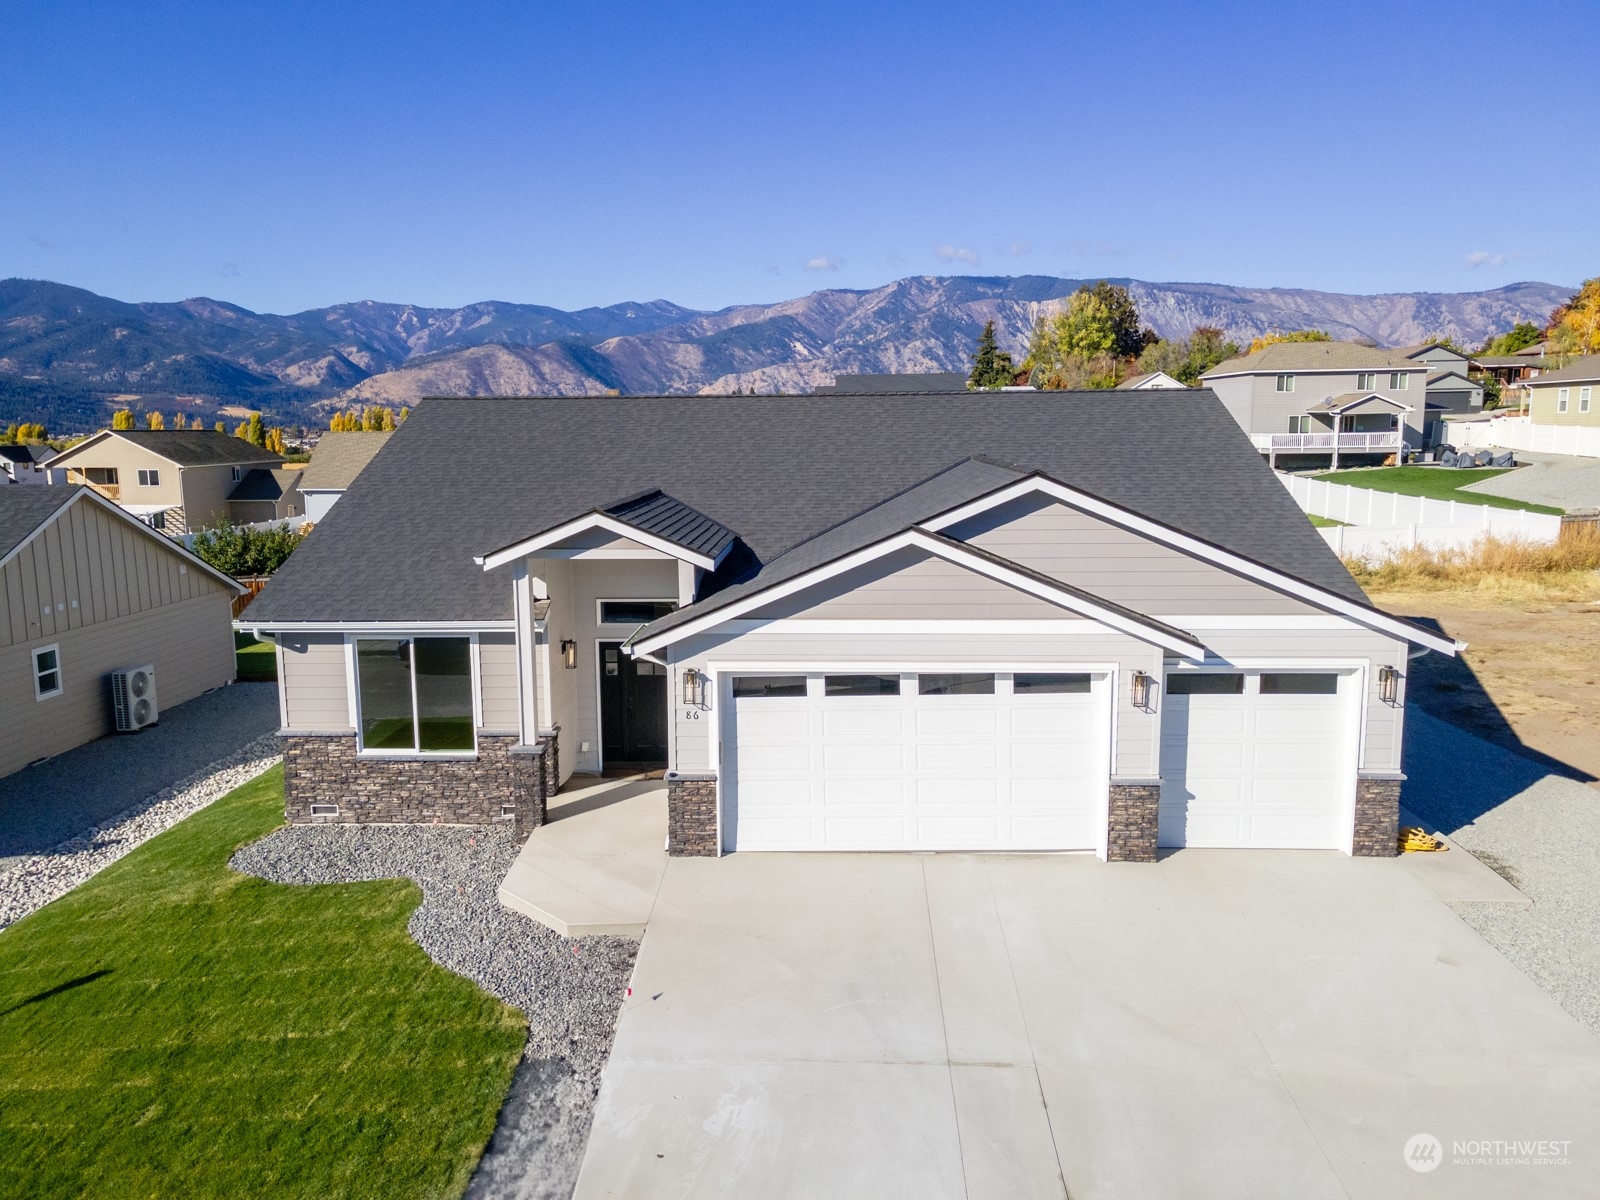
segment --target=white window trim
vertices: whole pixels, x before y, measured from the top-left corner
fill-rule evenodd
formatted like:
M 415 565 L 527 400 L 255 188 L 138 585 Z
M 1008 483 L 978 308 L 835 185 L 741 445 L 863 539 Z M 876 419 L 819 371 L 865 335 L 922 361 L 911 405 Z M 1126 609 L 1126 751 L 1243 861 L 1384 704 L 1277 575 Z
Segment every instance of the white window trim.
M 1275 380 L 1275 390 L 1280 393 L 1291 393 L 1295 391 L 1295 375 L 1291 373 L 1278 373 Z
M 489 571 L 542 550 L 546 550 L 571 537 L 597 529 L 619 536 L 667 557 L 689 562 L 706 570 L 714 570 L 727 553 L 727 549 L 716 559 L 690 550 L 603 513 L 595 512 L 497 550 L 474 556 L 474 561 Z M 572 556 L 606 557 L 607 551 L 576 551 Z M 623 551 L 622 556 L 637 557 L 637 552 Z M 620 552 L 609 552 L 614 557 Z
M 1591 411 L 1592 396 L 1592 386 L 1584 386 L 1579 389 L 1579 404 L 1578 411 L 1581 413 L 1587 413 Z
M 37 702 L 60 696 L 64 690 L 64 676 L 62 670 L 62 660 L 58 642 L 34 648 L 30 653 L 35 697 Z M 51 691 L 41 691 L 39 679 L 41 673 L 38 662 L 40 654 L 55 652 L 55 666 L 53 670 L 56 677 L 56 685 Z
M 678 598 L 657 596 L 645 597 L 626 597 L 608 596 L 595 599 L 595 623 L 597 630 L 620 629 L 629 623 L 623 622 L 608 622 L 603 619 L 603 605 L 610 603 L 667 604 L 675 610 L 682 606 Z M 635 629 L 643 626 L 636 624 Z
M 1559 413 L 1565 413 L 1569 411 L 1570 388 L 1563 387 L 1558 389 L 1557 393 L 1556 410 Z
M 359 673 L 356 644 L 358 640 L 383 640 L 387 638 L 413 640 L 419 636 L 463 636 L 459 633 L 363 632 L 359 634 L 350 633 L 345 635 L 345 651 L 349 714 L 357 745 L 357 759 L 381 759 L 472 760 L 479 756 L 479 729 L 482 719 L 481 664 L 478 636 L 476 632 L 468 634 L 473 726 L 473 749 L 469 750 L 435 751 L 418 749 L 404 750 L 372 750 L 364 747 L 360 706 Z M 420 726 L 416 717 L 416 679 L 414 670 L 410 673 L 414 747 L 420 734 Z
M 1376 372 L 1357 372 L 1357 385 L 1356 390 L 1361 391 L 1370 391 L 1375 390 L 1376 384 Z
M 243 468 L 235 465 L 231 470 L 231 476 L 232 482 L 237 483 L 242 481 L 243 475 Z
M 160 487 L 160 473 L 159 469 L 152 468 L 150 469 L 138 469 L 136 478 L 140 487 Z

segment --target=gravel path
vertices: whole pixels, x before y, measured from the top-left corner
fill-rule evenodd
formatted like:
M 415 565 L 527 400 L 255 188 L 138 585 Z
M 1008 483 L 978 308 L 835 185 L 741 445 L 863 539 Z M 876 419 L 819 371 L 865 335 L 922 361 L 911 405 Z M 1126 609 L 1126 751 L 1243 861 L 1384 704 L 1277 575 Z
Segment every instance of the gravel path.
M 23 858 L 44 853 L 90 830 L 103 827 L 177 781 L 196 775 L 278 728 L 279 718 L 276 683 L 243 683 L 220 688 L 162 712 L 158 724 L 135 735 L 111 735 L 80 746 L 0 779 L 0 875 Z
M 593 1105 L 639 944 L 620 938 L 568 939 L 500 905 L 495 892 L 518 851 L 509 829 L 436 826 L 321 826 L 285 827 L 236 852 L 231 865 L 238 870 L 281 883 L 323 883 L 404 877 L 419 883 L 424 899 L 408 923 L 411 935 L 431 958 L 527 1014 L 528 1042 L 493 1139 L 469 1187 L 469 1200 L 565 1200 L 571 1195 L 588 1136 Z
M 1595 864 L 1600 861 L 1600 792 L 1576 780 L 1548 773 L 1543 767 L 1414 709 L 1407 714 L 1405 807 L 1435 822 L 1463 847 L 1491 866 L 1534 902 L 1526 908 L 1490 903 L 1456 903 L 1451 908 L 1594 1034 L 1600 1037 L 1600 889 L 1595 886 Z
M 1480 493 L 1567 509 L 1600 506 L 1600 460 L 1572 456 L 1542 455 L 1518 450 L 1517 460 L 1528 464 L 1515 471 L 1466 486 L 1462 491 Z
M 183 780 L 150 795 L 43 853 L 0 860 L 0 930 L 55 900 L 151 838 L 183 820 L 281 761 L 276 734 L 267 734 L 248 743 Z

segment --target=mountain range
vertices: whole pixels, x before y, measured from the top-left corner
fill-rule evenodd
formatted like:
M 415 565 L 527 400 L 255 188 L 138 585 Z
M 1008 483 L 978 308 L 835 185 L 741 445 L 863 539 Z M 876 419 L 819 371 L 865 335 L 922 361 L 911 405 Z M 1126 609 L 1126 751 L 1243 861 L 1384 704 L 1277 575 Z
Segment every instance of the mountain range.
M 983 322 L 994 319 L 1002 345 L 1019 352 L 1037 316 L 1057 311 L 1085 280 L 1050 277 L 918 276 L 866 290 L 828 289 L 790 300 L 701 312 L 661 300 L 576 310 L 489 301 L 452 309 L 362 301 L 286 315 L 261 314 L 210 298 L 132 304 L 50 281 L 0 280 L 0 422 L 44 418 L 54 432 L 103 426 L 112 408 L 186 410 L 207 416 L 259 408 L 280 422 L 309 422 L 349 404 L 412 404 L 429 395 L 492 395 L 807 391 L 840 373 L 962 370 Z M 1573 289 L 1534 281 L 1480 292 L 1355 295 L 1305 290 L 1119 279 L 1136 301 L 1143 321 L 1163 337 L 1183 337 L 1199 325 L 1215 325 L 1240 342 L 1273 330 L 1320 328 L 1339 338 L 1392 347 L 1446 334 L 1473 346 L 1525 319 L 1542 323 Z

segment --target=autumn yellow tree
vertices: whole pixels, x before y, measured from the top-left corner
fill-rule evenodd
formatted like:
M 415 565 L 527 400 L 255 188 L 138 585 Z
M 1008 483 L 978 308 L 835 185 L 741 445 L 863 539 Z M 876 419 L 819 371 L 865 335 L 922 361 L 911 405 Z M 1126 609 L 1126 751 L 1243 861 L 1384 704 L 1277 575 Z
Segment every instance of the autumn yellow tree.
M 113 417 L 112 430 L 132 430 L 136 428 L 135 416 L 131 410 L 125 409 L 116 412 Z
M 1258 336 L 1251 343 L 1246 353 L 1252 354 L 1273 344 L 1307 342 L 1327 342 L 1332 340 L 1331 335 L 1324 331 L 1311 329 L 1283 332 L 1274 332 Z
M 147 414 L 146 423 L 149 430 L 161 430 L 165 429 L 165 421 L 162 413 L 158 411 L 152 411 Z
M 1600 276 L 1585 281 L 1576 295 L 1552 314 L 1548 332 L 1551 352 L 1561 357 L 1582 356 L 1600 353 Z

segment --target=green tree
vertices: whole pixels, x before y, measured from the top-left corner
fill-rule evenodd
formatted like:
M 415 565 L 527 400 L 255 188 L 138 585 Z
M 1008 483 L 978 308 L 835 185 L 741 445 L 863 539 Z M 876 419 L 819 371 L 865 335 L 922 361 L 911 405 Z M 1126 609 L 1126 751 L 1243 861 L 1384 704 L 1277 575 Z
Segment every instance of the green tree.
M 1488 340 L 1479 352 L 1483 357 L 1508 356 L 1544 340 L 1544 332 L 1541 327 L 1531 322 L 1518 322 L 1508 332 Z
M 1010 354 L 998 348 L 994 321 L 990 320 L 985 323 L 974 352 L 970 357 L 973 365 L 968 378 L 968 387 L 976 389 L 989 389 L 1003 387 L 1014 382 L 1016 370 Z
M 1203 373 L 1228 358 L 1238 355 L 1239 351 L 1237 344 L 1226 339 L 1222 329 L 1202 325 L 1196 328 L 1188 338 L 1174 341 L 1160 340 L 1148 346 L 1139 357 L 1137 366 L 1140 373 L 1164 372 L 1189 386 L 1197 386 Z
M 1099 303 L 1110 320 L 1113 338 L 1111 353 L 1120 357 L 1134 358 L 1141 353 L 1147 343 L 1155 340 L 1154 333 L 1142 329 L 1137 307 L 1126 287 L 1101 280 L 1087 290 Z
M 132 430 L 136 428 L 136 422 L 133 412 L 127 408 L 116 412 L 113 417 L 112 430 Z
M 234 436 L 238 437 L 257 447 L 265 447 L 266 435 L 260 412 L 252 412 L 247 421 L 241 423 L 234 429 Z
M 192 549 L 203 560 L 217 569 L 237 578 L 270 575 L 285 561 L 303 538 L 285 523 L 265 530 L 236 527 L 227 527 L 202 531 L 195 537 Z
M 1439 333 L 1426 336 L 1423 340 L 1424 344 L 1442 347 L 1464 356 L 1470 353 L 1453 335 Z

